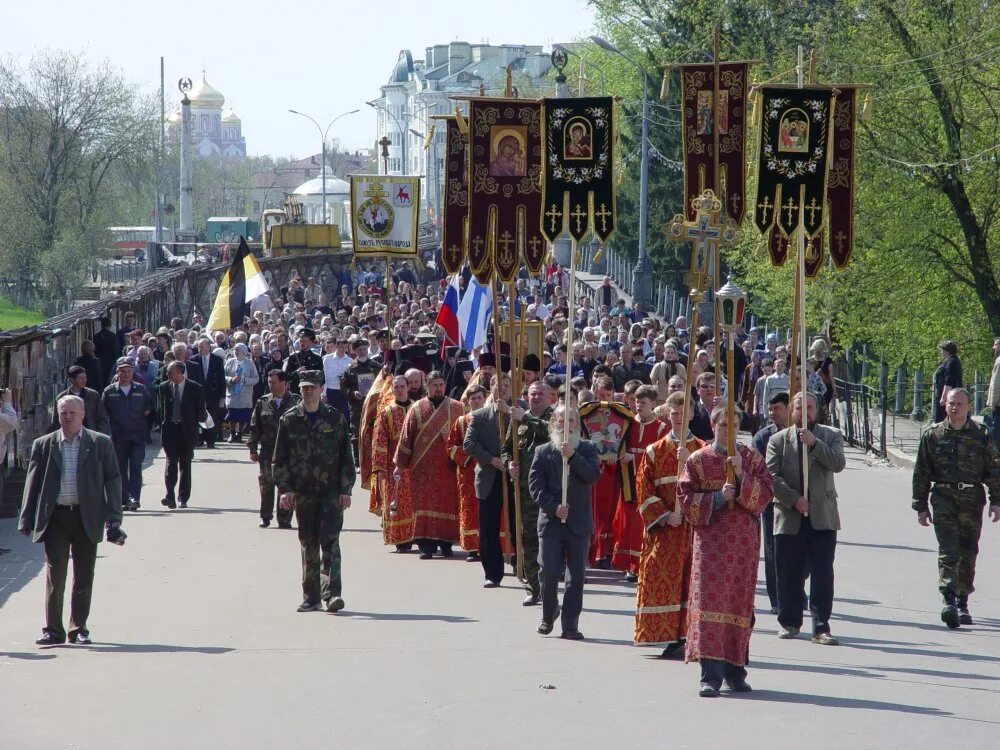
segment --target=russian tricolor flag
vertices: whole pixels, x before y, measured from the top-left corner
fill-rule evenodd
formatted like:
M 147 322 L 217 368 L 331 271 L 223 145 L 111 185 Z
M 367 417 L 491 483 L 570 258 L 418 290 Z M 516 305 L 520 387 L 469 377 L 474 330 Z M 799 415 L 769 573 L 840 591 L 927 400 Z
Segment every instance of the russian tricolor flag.
M 436 319 L 436 324 L 441 326 L 445 332 L 445 345 L 458 346 L 460 339 L 458 311 L 459 312 L 460 297 L 459 274 L 454 274 L 445 290 L 443 301 Z

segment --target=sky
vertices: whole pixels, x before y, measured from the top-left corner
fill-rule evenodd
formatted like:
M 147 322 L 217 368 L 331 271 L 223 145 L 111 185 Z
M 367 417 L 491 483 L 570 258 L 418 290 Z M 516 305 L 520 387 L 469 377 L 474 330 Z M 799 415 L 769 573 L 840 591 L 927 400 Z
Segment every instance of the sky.
M 332 128 L 330 138 L 337 138 L 345 149 L 370 148 L 376 137 L 376 113 L 364 103 L 379 96 L 402 49 L 411 49 L 414 59 L 423 59 L 425 47 L 457 40 L 473 43 L 549 45 L 581 38 L 592 32 L 593 13 L 584 0 L 504 0 L 500 3 L 441 0 L 376 4 L 355 0 L 297 0 L 283 3 L 272 0 L 175 0 L 163 4 L 144 0 L 50 0 L 46 2 L 4 3 L 4 28 L 20 32 L 6 34 L 2 53 L 26 60 L 35 53 L 51 47 L 85 52 L 92 61 L 108 60 L 149 93 L 159 90 L 159 58 L 164 56 L 168 115 L 178 102 L 177 79 L 186 76 L 197 82 L 205 69 L 208 82 L 225 95 L 227 102 L 241 119 L 249 153 L 303 157 L 319 151 L 320 136 L 313 124 L 286 111 L 291 108 L 307 113 L 325 126 L 340 114 L 358 108 L 361 112 L 343 117 Z

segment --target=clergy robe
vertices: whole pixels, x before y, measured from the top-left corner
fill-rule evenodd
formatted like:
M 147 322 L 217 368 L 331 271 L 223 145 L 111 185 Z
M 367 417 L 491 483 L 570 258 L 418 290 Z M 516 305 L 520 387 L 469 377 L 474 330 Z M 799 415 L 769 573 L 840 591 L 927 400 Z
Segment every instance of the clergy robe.
M 416 402 L 406 415 L 395 455 L 395 465 L 408 474 L 412 494 L 414 521 L 413 538 L 459 543 L 458 495 L 453 466 L 446 447 L 446 441 L 456 420 L 465 413 L 461 402 L 446 397 L 436 408 L 429 398 L 425 397 Z
M 394 459 L 409 403 L 404 406 L 395 401 L 381 410 L 376 421 L 373 440 L 372 459 L 371 507 L 376 507 L 381 516 L 384 541 L 385 545 L 398 545 L 412 543 L 414 536 L 414 522 L 412 498 L 409 482 L 409 472 L 404 472 L 398 482 L 393 478 Z
M 660 525 L 668 513 L 675 511 L 677 481 L 680 470 L 677 457 L 678 438 L 672 433 L 647 447 L 638 467 L 636 496 L 640 521 L 645 531 L 640 560 L 634 638 L 635 644 L 667 645 L 685 638 L 687 633 L 688 604 L 693 534 L 693 528 L 686 520 L 679 526 Z M 689 433 L 686 448 L 692 454 L 705 444 Z
M 772 479 L 763 458 L 754 450 L 738 444 L 737 449 L 742 458 L 743 476 L 739 483 L 739 493 L 731 511 L 727 503 L 713 512 L 713 501 L 726 482 L 725 458 L 711 444 L 699 450 L 688 458 L 677 486 L 677 491 L 685 517 L 694 527 L 686 661 L 705 659 L 721 660 L 738 667 L 746 666 L 753 621 L 754 601 L 759 560 L 760 530 L 759 517 L 772 496 Z
M 626 465 L 629 479 L 623 483 L 613 522 L 614 550 L 612 560 L 612 567 L 618 570 L 638 573 L 644 533 L 644 525 L 638 511 L 639 496 L 636 490 L 636 472 L 647 446 L 666 436 L 669 431 L 668 425 L 653 416 L 645 425 L 635 415 L 634 422 L 625 439 L 625 454 L 631 456 L 631 462 Z
M 391 395 L 391 378 L 385 378 L 380 372 L 363 401 L 359 432 L 360 475 L 362 488 L 371 490 L 372 462 L 372 449 L 375 423 L 380 409 L 384 402 L 384 396 L 386 389 Z M 370 506 L 369 511 L 378 515 L 380 510 Z
M 475 460 L 463 449 L 463 444 L 469 416 L 465 413 L 456 420 L 452 427 L 447 441 L 448 453 L 455 466 L 455 471 L 459 504 L 459 527 L 461 548 L 469 552 L 478 552 L 479 546 L 478 526 L 479 528 L 478 501 L 475 494 Z
M 634 414 L 622 403 L 614 402 L 592 402 L 580 407 L 581 430 L 584 436 L 598 447 L 601 470 L 600 475 L 592 491 L 594 529 L 588 556 L 588 564 L 593 567 L 600 560 L 613 557 L 614 548 L 613 523 L 628 468 L 620 461 L 625 449 L 625 439 L 632 427 Z

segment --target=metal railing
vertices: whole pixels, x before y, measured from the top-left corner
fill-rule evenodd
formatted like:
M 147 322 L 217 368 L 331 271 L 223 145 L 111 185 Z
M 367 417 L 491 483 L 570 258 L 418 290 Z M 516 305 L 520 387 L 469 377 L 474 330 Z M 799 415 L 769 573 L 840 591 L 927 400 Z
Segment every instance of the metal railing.
M 865 384 L 846 381 L 839 379 L 835 379 L 838 397 L 831 411 L 831 424 L 842 431 L 848 444 L 884 458 L 887 453 L 887 425 L 886 392 Z

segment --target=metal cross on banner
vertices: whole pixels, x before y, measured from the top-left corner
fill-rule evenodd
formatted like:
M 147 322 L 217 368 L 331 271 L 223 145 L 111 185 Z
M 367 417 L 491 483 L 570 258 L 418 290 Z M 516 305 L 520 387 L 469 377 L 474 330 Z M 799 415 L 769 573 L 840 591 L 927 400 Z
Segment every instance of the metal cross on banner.
M 739 238 L 740 231 L 734 220 L 723 215 L 721 202 L 712 190 L 706 190 L 700 195 L 692 199 L 691 203 L 695 219 L 691 221 L 686 220 L 683 214 L 676 215 L 667 229 L 668 236 L 676 243 L 691 242 L 692 251 L 690 272 L 683 277 L 685 282 L 692 290 L 704 290 L 708 282 L 710 262 L 718 262 L 719 249 L 733 245 Z

